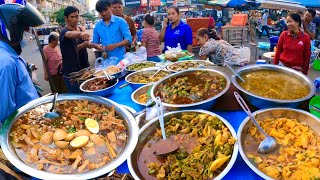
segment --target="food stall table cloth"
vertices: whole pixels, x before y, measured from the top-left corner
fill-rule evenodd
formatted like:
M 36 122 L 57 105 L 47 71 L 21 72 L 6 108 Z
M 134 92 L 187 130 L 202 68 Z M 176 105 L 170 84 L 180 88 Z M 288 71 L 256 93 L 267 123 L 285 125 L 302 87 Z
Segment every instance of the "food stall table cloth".
M 242 179 L 249 180 L 256 180 L 263 179 L 259 176 L 252 170 L 249 167 L 244 161 L 238 152 L 238 156 L 236 162 L 228 173 L 223 179 L 242 180 Z M 133 91 L 130 86 L 126 86 L 120 89 L 118 87 L 126 83 L 124 80 L 120 80 L 114 93 L 114 94 L 109 97 L 108 98 L 120 104 L 122 104 L 130 107 L 138 111 L 142 108 L 131 100 L 131 94 Z M 213 112 L 223 117 L 224 118 L 232 125 L 236 132 L 237 132 L 239 127 L 241 123 L 247 116 L 245 112 L 243 111 L 214 111 L 213 109 Z M 117 168 L 117 173 L 129 173 L 127 162 L 124 162 L 122 165 Z

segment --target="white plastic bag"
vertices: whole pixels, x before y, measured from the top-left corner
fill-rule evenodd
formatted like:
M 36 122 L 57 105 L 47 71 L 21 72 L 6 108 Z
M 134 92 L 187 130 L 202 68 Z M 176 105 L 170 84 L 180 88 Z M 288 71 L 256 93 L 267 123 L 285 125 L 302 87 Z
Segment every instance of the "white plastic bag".
M 132 53 L 129 52 L 124 55 L 124 59 L 119 62 L 117 66 L 124 68 L 126 66 L 132 63 L 146 61 L 147 57 L 147 55 L 146 48 L 142 46 L 142 47 L 139 48 L 136 52 Z

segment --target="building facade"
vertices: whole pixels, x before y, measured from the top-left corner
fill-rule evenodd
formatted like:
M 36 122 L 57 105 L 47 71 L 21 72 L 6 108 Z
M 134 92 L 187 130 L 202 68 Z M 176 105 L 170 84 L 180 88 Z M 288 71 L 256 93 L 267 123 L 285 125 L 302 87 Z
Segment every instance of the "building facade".
M 71 5 L 76 7 L 80 10 L 80 14 L 84 14 L 84 13 L 88 12 L 89 8 L 89 0 L 26 0 L 38 9 L 46 18 L 47 22 L 51 21 L 49 17 L 52 15 L 53 12 L 57 11 L 63 7 L 69 6 Z

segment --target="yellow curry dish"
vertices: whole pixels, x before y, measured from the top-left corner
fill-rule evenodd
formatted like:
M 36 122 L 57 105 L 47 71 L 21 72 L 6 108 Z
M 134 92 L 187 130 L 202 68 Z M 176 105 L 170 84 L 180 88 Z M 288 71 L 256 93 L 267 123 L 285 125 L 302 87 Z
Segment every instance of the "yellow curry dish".
M 288 180 L 313 180 L 320 179 L 320 136 L 307 125 L 298 121 L 297 119 L 279 118 L 267 118 L 262 121 L 259 121 L 259 124 L 266 132 L 268 134 L 276 139 L 279 145 L 279 149 L 275 152 L 271 154 L 261 154 L 257 153 L 257 149 L 260 143 L 264 138 L 264 137 L 255 126 L 249 128 L 243 144 L 244 151 L 249 160 L 261 171 L 273 179 Z
M 241 75 L 245 82 L 240 81 L 242 80 L 237 80 L 238 84 L 243 88 L 248 91 L 256 95 L 261 96 L 266 98 L 282 100 L 293 100 L 302 98 L 306 97 L 309 93 L 308 85 L 300 80 L 296 78 L 282 72 L 267 70 L 261 70 L 255 71 L 245 73 Z
M 162 137 L 161 129 L 156 129 L 156 131 L 147 138 L 138 156 L 138 167 L 143 179 L 151 180 L 154 179 L 163 180 L 168 179 L 175 180 L 173 179 L 206 180 L 216 177 L 223 171 L 230 161 L 236 141 L 228 128 L 218 117 L 204 113 L 186 112 L 171 118 L 165 123 L 167 138 L 172 141 L 178 144 L 179 148 L 176 152 L 172 153 L 165 157 L 159 158 L 154 153 L 156 150 L 168 148 L 165 146 L 157 147 L 157 143 Z
M 10 141 L 14 148 L 16 153 L 23 162 L 36 169 L 56 174 L 74 174 L 87 172 L 101 167 L 112 161 L 113 159 L 117 158 L 127 143 L 128 135 L 124 120 L 120 119 L 115 112 L 114 107 L 108 109 L 106 106 L 84 100 L 68 100 L 57 103 L 56 109 L 62 116 L 51 120 L 44 117 L 45 112 L 48 112 L 51 106 L 50 104 L 41 105 L 29 111 L 14 123 L 13 127 L 10 133 Z

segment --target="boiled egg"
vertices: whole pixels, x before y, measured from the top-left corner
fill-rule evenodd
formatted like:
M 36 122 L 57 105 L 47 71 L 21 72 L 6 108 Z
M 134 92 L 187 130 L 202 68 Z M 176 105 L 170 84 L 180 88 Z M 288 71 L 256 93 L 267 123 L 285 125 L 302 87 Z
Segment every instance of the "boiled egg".
M 81 136 L 74 138 L 70 143 L 71 146 L 75 148 L 80 148 L 86 146 L 89 140 L 89 137 L 87 136 Z
M 85 121 L 85 125 L 88 130 L 92 133 L 97 134 L 99 131 L 99 125 L 97 121 L 93 119 L 89 118 L 88 117 Z

